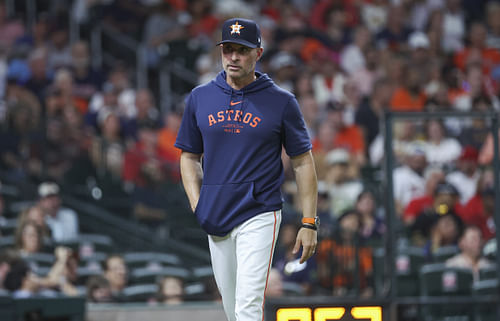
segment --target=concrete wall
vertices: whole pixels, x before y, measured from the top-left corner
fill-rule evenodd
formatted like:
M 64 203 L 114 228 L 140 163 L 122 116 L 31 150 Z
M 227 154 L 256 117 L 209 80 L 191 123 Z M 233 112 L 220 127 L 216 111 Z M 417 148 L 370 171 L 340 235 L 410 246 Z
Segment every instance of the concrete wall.
M 89 321 L 136 321 L 140 320 L 155 321 L 191 321 L 195 320 L 212 321 L 222 321 L 226 319 L 223 310 L 222 305 L 217 303 L 190 303 L 177 306 L 150 306 L 142 304 L 98 305 L 89 304 L 87 307 L 86 320 Z

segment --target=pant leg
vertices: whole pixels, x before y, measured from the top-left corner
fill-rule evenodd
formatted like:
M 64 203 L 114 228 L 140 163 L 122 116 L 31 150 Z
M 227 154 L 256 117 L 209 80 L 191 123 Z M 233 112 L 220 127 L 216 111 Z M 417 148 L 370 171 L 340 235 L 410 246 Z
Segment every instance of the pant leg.
M 275 246 L 281 221 L 281 211 L 274 211 L 258 215 L 244 223 L 237 229 L 236 242 L 236 256 L 238 268 L 236 278 L 236 301 L 235 312 L 237 321 L 259 321 L 263 320 L 263 315 L 264 295 Z
M 235 241 L 231 233 L 225 237 L 221 237 L 210 235 L 208 236 L 209 242 L 209 247 L 211 256 L 212 266 L 217 286 L 221 295 L 224 309 L 228 321 L 236 321 L 235 312 L 235 300 L 236 278 L 236 270 L 237 266 Z

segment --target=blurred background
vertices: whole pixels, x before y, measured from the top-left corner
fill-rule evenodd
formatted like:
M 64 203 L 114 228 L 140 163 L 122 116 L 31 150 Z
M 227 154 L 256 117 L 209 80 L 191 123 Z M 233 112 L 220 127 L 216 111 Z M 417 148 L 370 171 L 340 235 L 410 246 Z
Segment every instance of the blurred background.
M 214 320 L 222 319 L 220 299 L 211 271 L 206 235 L 197 224 L 180 183 L 179 163 L 180 151 L 173 146 L 183 113 L 185 98 L 193 87 L 210 81 L 221 69 L 219 49 L 215 47 L 223 20 L 241 16 L 259 22 L 265 52 L 256 69 L 269 74 L 277 84 L 296 95 L 311 138 L 319 182 L 318 211 L 321 221 L 317 255 L 302 265 L 292 251 L 301 216 L 299 199 L 289 161 L 283 152 L 285 171 L 283 220 L 268 287 L 267 321 L 275 320 L 273 301 L 285 306 L 293 298 L 348 306 L 361 301 L 384 306 L 384 320 L 497 320 L 498 274 L 495 228 L 498 174 L 495 168 L 495 128 L 500 107 L 500 1 L 471 0 L 0 0 L 0 320 L 41 320 L 64 319 L 113 320 L 133 302 L 157 311 L 177 311 L 174 320 L 186 317 L 191 303 L 215 312 Z M 31 308 L 21 305 L 27 299 L 56 299 L 76 308 L 69 318 L 60 305 Z M 111 306 L 114 312 L 104 317 L 102 306 Z M 482 294 L 489 296 L 489 301 L 477 299 Z

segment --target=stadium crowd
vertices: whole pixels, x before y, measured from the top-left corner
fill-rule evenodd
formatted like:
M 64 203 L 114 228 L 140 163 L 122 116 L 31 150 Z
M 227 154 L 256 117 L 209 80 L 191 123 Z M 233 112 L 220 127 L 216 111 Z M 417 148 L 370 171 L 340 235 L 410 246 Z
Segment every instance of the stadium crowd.
M 92 302 L 124 301 L 119 295 L 127 285 L 127 267 L 121 255 L 111 255 L 94 268 L 100 272 L 82 282 L 77 272 L 80 262 L 77 253 L 65 247 L 52 247 L 55 259 L 46 273 L 36 274 L 36 268 L 21 258 L 44 251 L 44 240 L 56 245 L 79 235 L 77 212 L 61 207 L 59 190 L 96 182 L 104 194 L 133 199 L 129 213 L 119 215 L 147 223 L 163 222 L 169 210 L 162 202 L 165 185 L 179 184 L 179 151 L 173 147 L 183 110 L 179 104 L 158 108 L 158 88 L 138 88 L 135 84 L 133 63 L 124 59 L 96 70 L 93 66 L 88 34 L 96 24 L 105 24 L 147 46 L 148 68 L 152 75 L 161 65 L 189 56 L 188 67 L 198 75 L 198 85 L 210 80 L 221 69 L 219 51 L 213 47 L 220 35 L 219 24 L 229 16 L 253 17 L 261 26 L 264 55 L 257 68 L 271 75 L 274 81 L 297 96 L 312 142 L 319 183 L 318 212 L 322 222 L 317 256 L 302 265 L 292 252 L 299 216 L 289 161 L 283 155 L 286 175 L 284 216 L 269 285 L 269 295 L 297 294 L 354 295 L 375 296 L 373 248 L 382 245 L 387 232 L 380 171 L 384 157 L 383 119 L 385 111 L 414 112 L 427 111 L 484 112 L 500 110 L 500 2 L 481 0 L 294 0 L 251 1 L 233 0 L 77 0 L 73 2 L 42 1 L 34 24 L 28 28 L 23 15 L 8 15 L 5 1 L 0 1 L 0 166 L 2 180 L 14 184 L 28 181 L 39 186 L 37 194 L 20 213 L 0 205 L 0 220 L 17 219 L 15 245 L 0 256 L 0 281 L 15 297 L 60 293 L 75 295 L 85 292 Z M 493 138 L 488 118 L 450 118 L 395 121 L 393 148 L 396 164 L 393 172 L 395 205 L 401 239 L 424 250 L 429 263 L 434 261 L 434 252 L 445 246 L 456 246 L 456 255 L 446 264 L 465 266 L 477 271 L 492 264 L 480 256 L 483 242 L 495 237 L 494 206 Z M 181 277 L 162 278 L 157 295 L 150 302 L 180 303 L 185 285 Z M 81 27 L 81 38 L 70 43 L 69 18 Z M 192 88 L 179 88 L 177 94 L 184 95 Z

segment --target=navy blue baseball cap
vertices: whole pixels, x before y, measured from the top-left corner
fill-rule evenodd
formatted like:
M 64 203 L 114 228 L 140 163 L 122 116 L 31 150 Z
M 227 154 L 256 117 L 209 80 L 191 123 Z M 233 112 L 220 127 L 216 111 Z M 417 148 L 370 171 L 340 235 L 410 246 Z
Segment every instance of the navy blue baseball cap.
M 222 27 L 222 39 L 217 45 L 225 43 L 234 43 L 243 45 L 248 47 L 253 48 L 261 47 L 261 38 L 260 29 L 258 25 L 254 21 L 242 18 L 233 18 L 225 21 Z

